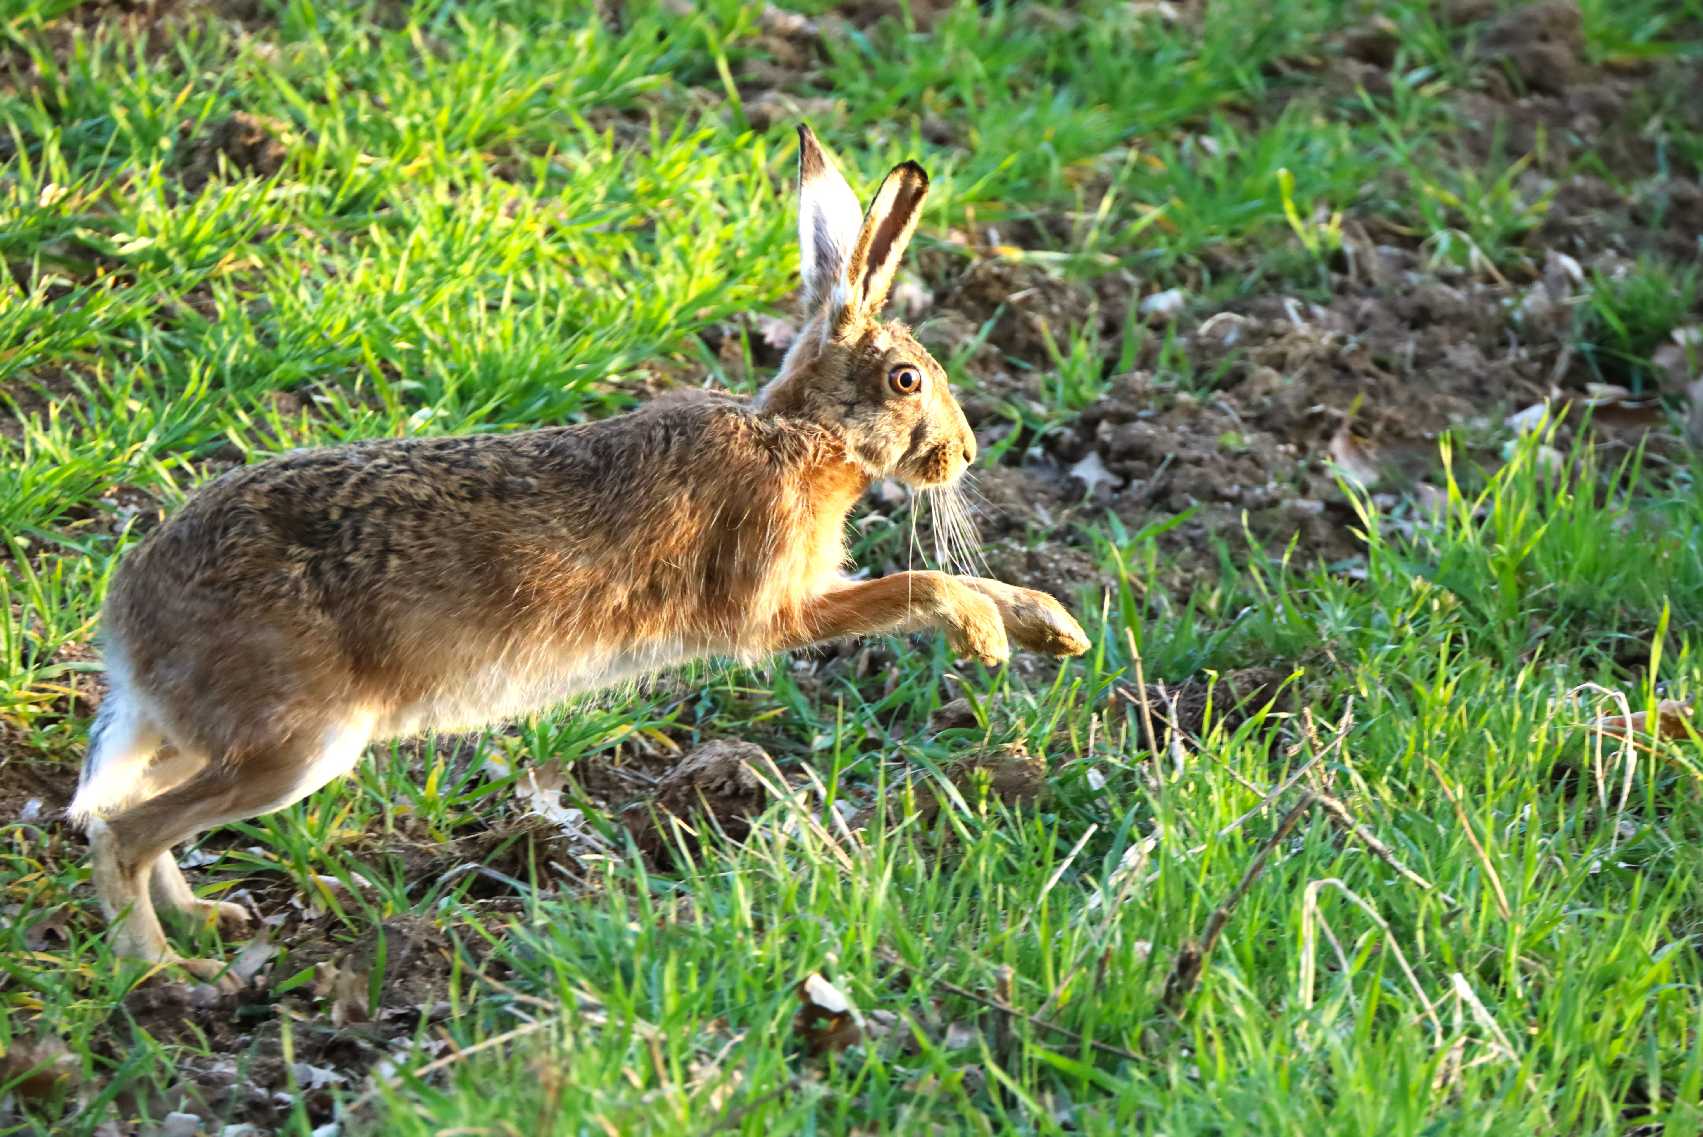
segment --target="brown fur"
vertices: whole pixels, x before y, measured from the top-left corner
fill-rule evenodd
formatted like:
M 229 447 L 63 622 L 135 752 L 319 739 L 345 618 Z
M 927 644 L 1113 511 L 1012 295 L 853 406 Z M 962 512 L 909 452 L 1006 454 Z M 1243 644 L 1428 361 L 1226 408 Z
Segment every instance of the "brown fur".
M 548 706 L 572 694 L 700 656 L 750 659 L 836 637 L 938 627 L 958 650 L 993 664 L 1007 657 L 1007 641 L 1061 655 L 1086 648 L 1080 628 L 1052 598 L 990 581 L 921 571 L 860 583 L 844 579 L 846 517 L 873 477 L 894 475 L 918 486 L 950 482 L 975 458 L 975 441 L 938 365 L 901 326 L 877 319 L 898 258 L 915 227 L 927 178 L 911 163 L 894 170 L 865 219 L 845 216 L 843 182 L 806 130 L 800 132 L 807 291 L 815 307 L 775 380 L 751 402 L 705 393 L 665 398 L 628 415 L 592 424 L 501 435 L 382 441 L 296 453 L 218 478 L 127 556 L 115 576 L 104 613 L 115 695 L 100 725 L 74 810 L 90 819 L 96 888 L 127 953 L 173 962 L 148 898 L 235 923 L 241 911 L 195 900 L 171 861 L 169 846 L 205 828 L 287 805 L 347 769 L 368 739 L 478 724 Z M 915 395 L 895 392 L 889 376 L 900 363 L 919 369 L 924 385 Z M 177 751 L 170 769 L 151 753 L 163 739 Z M 203 976 L 219 971 L 211 961 L 187 961 Z

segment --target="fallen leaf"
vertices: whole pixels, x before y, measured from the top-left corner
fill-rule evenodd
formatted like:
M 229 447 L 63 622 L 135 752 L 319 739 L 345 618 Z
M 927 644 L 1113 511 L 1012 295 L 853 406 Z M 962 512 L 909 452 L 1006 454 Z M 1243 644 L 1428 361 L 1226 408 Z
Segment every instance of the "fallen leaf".
M 1343 476 L 1364 490 L 1374 487 L 1381 479 L 1381 471 L 1366 442 L 1356 437 L 1345 422 L 1332 437 L 1329 447 L 1330 461 Z
M 930 714 L 929 721 L 929 731 L 937 732 L 949 729 L 974 728 L 977 724 L 975 709 L 967 698 L 959 697 L 949 701 Z
M 1123 480 L 1110 472 L 1105 465 L 1098 451 L 1091 451 L 1070 467 L 1068 474 L 1083 483 L 1087 496 L 1093 496 L 1100 485 L 1108 485 L 1114 490 L 1121 486 Z
M 1121 856 L 1119 863 L 1108 876 L 1103 886 L 1089 895 L 1084 907 L 1084 913 L 1091 913 L 1108 901 L 1121 903 L 1126 900 L 1141 883 L 1141 877 L 1145 875 L 1149 860 L 1159 844 L 1159 834 L 1153 833 L 1129 845 Z
M 1602 733 L 1622 737 L 1640 735 L 1657 739 L 1682 739 L 1690 737 L 1694 726 L 1693 708 L 1690 701 L 1664 699 L 1656 707 L 1656 720 L 1652 731 L 1648 711 L 1640 711 L 1625 715 L 1604 716 L 1591 723 L 1592 728 Z
M 811 973 L 799 986 L 797 992 L 801 1006 L 794 1020 L 794 1031 L 803 1041 L 806 1053 L 812 1056 L 843 1050 L 859 1042 L 864 1036 L 864 1021 L 859 1011 L 847 996 L 818 973 Z
M 1181 20 L 1181 10 L 1168 0 L 1130 0 L 1124 7 L 1132 18 L 1152 17 L 1166 23 L 1175 23 Z
M 1504 418 L 1504 425 L 1514 431 L 1515 435 L 1523 436 L 1537 430 L 1544 424 L 1550 413 L 1551 407 L 1547 400 L 1546 401 L 1528 406 Z
M 61 1040 L 51 1035 L 31 1041 L 14 1041 L 0 1057 L 0 1085 L 11 1085 L 10 1093 L 26 1104 L 33 1105 L 50 1101 L 58 1094 L 74 1088 L 81 1075 L 80 1063 Z
M 246 987 L 252 986 L 254 980 L 281 949 L 270 940 L 267 929 L 263 927 L 258 935 L 245 945 L 232 961 L 228 972 Z
M 781 8 L 771 4 L 765 6 L 759 14 L 758 23 L 761 30 L 770 34 L 788 38 L 814 38 L 818 33 L 816 22 L 804 14 Z
M 1151 322 L 1166 322 L 1174 319 L 1181 313 L 1187 302 L 1187 292 L 1180 288 L 1172 288 L 1148 296 L 1140 302 L 1139 313 Z
M 914 320 L 931 307 L 934 301 L 934 295 L 918 278 L 910 274 L 904 274 L 898 281 L 890 294 L 889 305 L 899 314 L 900 318 L 910 321 Z
M 221 854 L 217 851 L 205 850 L 198 847 L 187 851 L 179 859 L 179 867 L 186 870 L 191 870 L 205 867 L 220 860 Z
M 368 1021 L 368 977 L 366 973 L 342 967 L 333 962 L 322 962 L 317 966 L 312 991 L 316 997 L 331 1000 L 330 1016 L 333 1027 L 340 1028 L 346 1024 Z
M 24 935 L 24 946 L 31 951 L 44 951 L 67 944 L 70 939 L 68 929 L 73 911 L 69 905 L 61 905 L 52 909 L 44 918 L 29 926 Z
M 343 1084 L 348 1080 L 346 1075 L 330 1068 L 316 1066 L 303 1062 L 296 1062 L 289 1069 L 297 1085 L 306 1090 L 318 1090 L 327 1086 Z
M 960 1021 L 955 1021 L 947 1025 L 942 1041 L 943 1048 L 949 1050 L 962 1050 L 977 1047 L 981 1032 L 971 1024 Z
M 587 829 L 583 810 L 562 805 L 561 794 L 567 780 L 558 768 L 541 772 L 534 766 L 516 783 L 516 795 L 524 804 L 528 812 L 553 824 L 570 840 L 602 843 Z
M 1219 312 L 1208 318 L 1199 325 L 1195 333 L 1196 340 L 1206 342 L 1215 342 L 1220 348 L 1228 349 L 1240 341 L 1248 321 L 1247 317 L 1232 312 Z

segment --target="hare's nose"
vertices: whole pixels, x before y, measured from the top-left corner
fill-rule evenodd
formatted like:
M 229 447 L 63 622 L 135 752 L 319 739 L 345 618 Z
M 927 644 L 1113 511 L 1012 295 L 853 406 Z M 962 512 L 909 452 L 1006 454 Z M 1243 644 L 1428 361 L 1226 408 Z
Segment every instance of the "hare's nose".
M 966 465 L 974 464 L 977 452 L 977 445 L 973 436 L 962 446 L 962 454 Z

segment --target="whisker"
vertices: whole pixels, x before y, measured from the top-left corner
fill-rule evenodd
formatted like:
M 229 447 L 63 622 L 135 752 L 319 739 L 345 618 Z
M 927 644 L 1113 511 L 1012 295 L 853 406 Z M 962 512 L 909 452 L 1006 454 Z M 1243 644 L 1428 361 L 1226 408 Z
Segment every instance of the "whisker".
M 979 537 L 973 519 L 962 495 L 956 486 L 939 488 L 935 496 L 934 505 L 936 527 L 946 547 L 946 553 L 954 567 L 967 574 L 987 575 L 986 562 L 981 553 Z

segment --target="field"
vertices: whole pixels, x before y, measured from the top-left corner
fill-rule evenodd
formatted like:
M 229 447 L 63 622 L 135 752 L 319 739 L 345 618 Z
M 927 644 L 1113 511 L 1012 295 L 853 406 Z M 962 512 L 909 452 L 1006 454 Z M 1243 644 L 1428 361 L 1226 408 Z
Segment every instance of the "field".
M 1703 679 L 1703 416 L 1687 389 L 1703 375 L 1703 7 L 1699 0 L 1318 0 L 818 5 L 258 0 L 0 2 L 0 826 L 0 1135 L 901 1133 L 1689 1135 L 1703 1130 L 1703 754 L 1691 704 Z M 989 574 L 1056 593 L 1083 619 L 1095 647 L 1064 665 L 1026 656 L 995 672 L 954 660 L 937 636 L 844 644 L 749 669 L 706 665 L 483 735 L 387 743 L 348 781 L 181 851 L 200 890 L 252 906 L 265 933 L 247 947 L 182 927 L 250 980 L 232 996 L 112 956 L 67 805 L 102 688 L 96 612 L 118 557 L 202 482 L 294 447 L 385 436 L 503 430 L 606 416 L 678 385 L 753 391 L 795 333 L 794 123 L 808 119 L 862 194 L 905 156 L 928 167 L 934 191 L 892 306 L 947 365 L 983 446 L 973 485 Z M 874 574 L 937 561 L 932 519 L 898 486 L 878 486 L 855 516 L 857 564 Z

